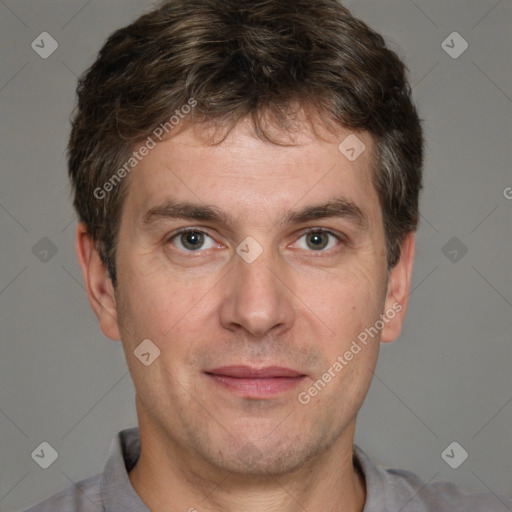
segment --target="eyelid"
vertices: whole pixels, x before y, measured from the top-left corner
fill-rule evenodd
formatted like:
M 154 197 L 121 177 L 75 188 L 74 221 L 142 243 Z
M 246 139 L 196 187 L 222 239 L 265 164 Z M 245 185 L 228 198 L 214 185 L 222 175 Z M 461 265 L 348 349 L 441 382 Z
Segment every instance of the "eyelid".
M 341 239 L 342 235 L 330 229 L 322 227 L 311 227 L 309 228 L 304 228 L 301 232 L 301 237 L 305 234 L 312 233 L 323 233 L 330 234 L 337 238 Z

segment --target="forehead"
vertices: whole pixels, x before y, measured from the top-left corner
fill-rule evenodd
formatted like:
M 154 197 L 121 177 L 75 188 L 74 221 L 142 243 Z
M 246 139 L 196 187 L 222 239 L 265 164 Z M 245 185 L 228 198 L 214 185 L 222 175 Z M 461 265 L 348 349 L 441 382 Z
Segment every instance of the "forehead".
M 312 205 L 341 197 L 357 205 L 370 217 L 380 214 L 377 195 L 373 185 L 373 162 L 374 144 L 371 136 L 365 132 L 356 132 L 340 127 L 337 133 L 323 132 L 320 137 L 304 125 L 300 131 L 285 135 L 283 144 L 275 144 L 258 138 L 247 121 L 236 126 L 221 143 L 213 144 L 206 140 L 201 126 L 190 126 L 169 139 L 159 143 L 142 159 L 132 172 L 125 206 L 140 217 L 156 206 L 171 199 L 189 203 L 213 205 L 231 217 L 244 215 L 258 218 L 282 216 L 293 207 Z

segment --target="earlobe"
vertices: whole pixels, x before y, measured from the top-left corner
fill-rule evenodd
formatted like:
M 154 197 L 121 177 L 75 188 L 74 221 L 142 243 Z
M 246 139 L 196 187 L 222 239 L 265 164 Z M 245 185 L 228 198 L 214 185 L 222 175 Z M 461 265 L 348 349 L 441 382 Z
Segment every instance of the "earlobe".
M 106 268 L 99 255 L 94 242 L 91 238 L 84 223 L 79 223 L 77 227 L 75 246 L 77 256 L 82 272 L 85 286 L 89 301 L 92 308 L 98 318 L 101 330 L 109 338 L 115 340 L 120 340 L 120 335 L 117 317 L 117 311 L 114 290 Z
M 409 233 L 402 243 L 400 259 L 391 271 L 389 277 L 384 312 L 384 327 L 381 334 L 381 342 L 393 342 L 400 334 L 407 310 L 409 298 L 412 272 L 415 252 L 415 244 L 414 233 Z

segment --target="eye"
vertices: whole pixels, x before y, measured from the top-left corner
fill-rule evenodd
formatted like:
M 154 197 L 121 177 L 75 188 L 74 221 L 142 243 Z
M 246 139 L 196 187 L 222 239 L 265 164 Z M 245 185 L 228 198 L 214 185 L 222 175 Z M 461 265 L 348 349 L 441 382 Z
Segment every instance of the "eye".
M 310 250 L 318 252 L 324 252 L 337 246 L 341 240 L 338 236 L 328 231 L 320 229 L 313 229 L 301 236 L 296 243 L 298 244 L 300 249 Z
M 211 249 L 217 245 L 211 236 L 202 231 L 194 229 L 190 229 L 186 230 L 183 230 L 172 236 L 168 241 L 173 244 L 177 248 L 186 252 L 198 252 L 196 251 Z

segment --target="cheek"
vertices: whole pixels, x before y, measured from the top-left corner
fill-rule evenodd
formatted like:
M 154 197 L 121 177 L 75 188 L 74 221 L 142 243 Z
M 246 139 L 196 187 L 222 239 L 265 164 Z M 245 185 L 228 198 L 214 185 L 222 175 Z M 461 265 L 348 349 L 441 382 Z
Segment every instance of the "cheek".
M 130 279 L 119 280 L 123 283 L 123 288 L 119 290 L 119 316 L 126 325 L 126 335 L 123 339 L 124 350 L 129 368 L 136 388 L 146 408 L 155 411 L 162 407 L 185 402 L 188 407 L 189 396 L 183 389 L 193 389 L 189 379 L 192 372 L 190 365 L 196 341 L 204 328 L 204 323 L 200 317 L 201 313 L 200 300 L 202 296 L 175 284 L 172 288 L 169 282 L 154 275 L 138 276 L 133 272 Z M 159 349 L 159 356 L 147 367 L 135 356 L 134 351 L 147 338 Z
M 305 305 L 316 318 L 316 323 L 324 324 L 326 334 L 330 334 L 335 340 L 345 342 L 350 340 L 366 327 L 374 324 L 382 310 L 386 289 L 385 279 L 375 270 L 375 265 L 360 265 L 347 266 L 327 274 L 306 277 L 302 276 L 297 285 L 297 295 L 303 300 Z
M 144 255 L 138 254 L 129 259 L 125 258 L 118 267 L 121 313 L 132 326 L 132 331 L 137 336 L 152 337 L 164 343 L 166 339 L 174 335 L 176 327 L 189 324 L 197 318 L 201 311 L 201 302 L 207 291 L 213 287 L 215 282 L 211 275 L 191 281 L 179 272 L 171 272 L 162 255 Z

